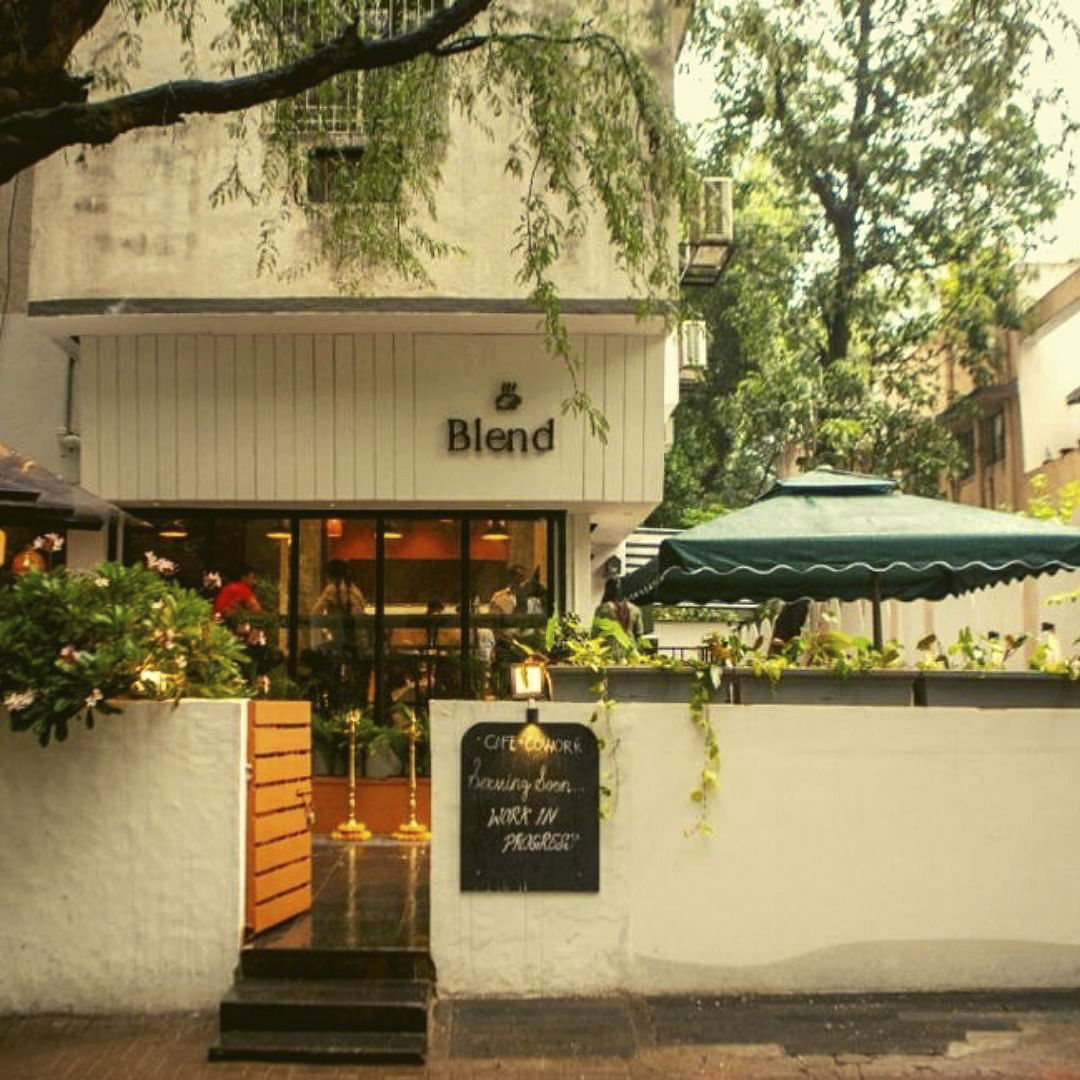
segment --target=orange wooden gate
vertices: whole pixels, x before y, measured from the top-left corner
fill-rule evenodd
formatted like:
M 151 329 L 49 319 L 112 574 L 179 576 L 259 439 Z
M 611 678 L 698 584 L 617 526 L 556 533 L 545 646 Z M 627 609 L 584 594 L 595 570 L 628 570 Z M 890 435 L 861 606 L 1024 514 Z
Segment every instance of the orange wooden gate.
M 311 908 L 312 795 L 311 766 L 311 704 L 292 701 L 253 701 L 249 703 L 246 922 L 248 934 L 256 934 Z

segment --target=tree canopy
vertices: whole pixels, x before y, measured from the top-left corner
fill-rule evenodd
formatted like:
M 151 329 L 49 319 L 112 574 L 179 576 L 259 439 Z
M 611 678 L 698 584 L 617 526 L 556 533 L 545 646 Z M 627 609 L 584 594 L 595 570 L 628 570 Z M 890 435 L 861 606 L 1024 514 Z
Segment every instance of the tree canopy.
M 447 248 L 422 222 L 433 215 L 451 107 L 489 131 L 493 117 L 512 117 L 514 134 L 505 148 L 505 170 L 522 180 L 521 212 L 514 235 L 522 283 L 544 315 L 555 351 L 571 356 L 566 331 L 558 316 L 553 269 L 593 214 L 601 217 L 635 294 L 646 302 L 677 295 L 672 206 L 689 203 L 695 184 L 686 145 L 649 63 L 670 46 L 669 5 L 622 5 L 596 0 L 564 6 L 506 0 L 77 0 L 0 0 L 0 183 L 67 146 L 101 146 L 137 129 L 171 127 L 196 114 L 227 115 L 237 149 L 235 163 L 215 189 L 215 199 L 248 198 L 266 208 L 258 247 L 261 268 L 283 274 L 294 268 L 277 266 L 276 234 L 293 213 L 303 213 L 314 227 L 343 287 L 356 289 L 369 269 L 382 266 L 423 281 L 429 261 Z M 177 35 L 176 76 L 142 86 L 141 35 L 151 19 L 168 22 Z M 253 173 L 244 152 L 256 135 L 263 152 Z
M 750 333 L 710 301 L 713 329 L 711 363 L 731 379 L 732 406 L 719 410 L 703 393 L 679 408 L 679 438 L 697 441 L 711 424 L 722 429 L 726 456 L 713 464 L 718 473 L 745 481 L 739 491 L 715 487 L 710 497 L 740 502 L 753 497 L 788 448 L 796 446 L 804 461 L 903 474 L 911 490 L 935 491 L 941 471 L 957 459 L 951 437 L 935 423 L 937 357 L 947 348 L 981 380 L 993 377 L 998 355 L 996 328 L 1017 326 L 1016 292 L 1019 259 L 1054 213 L 1066 189 L 1054 162 L 1074 130 L 1059 89 L 1039 84 L 1038 67 L 1077 26 L 1053 0 L 786 0 L 716 0 L 698 6 L 695 41 L 716 76 L 716 115 L 705 136 L 712 169 L 733 172 L 746 206 L 765 201 L 791 208 L 782 227 L 766 213 L 739 212 L 737 249 L 745 267 L 724 286 L 752 305 L 782 304 L 786 316 Z M 783 253 L 781 271 L 762 254 Z

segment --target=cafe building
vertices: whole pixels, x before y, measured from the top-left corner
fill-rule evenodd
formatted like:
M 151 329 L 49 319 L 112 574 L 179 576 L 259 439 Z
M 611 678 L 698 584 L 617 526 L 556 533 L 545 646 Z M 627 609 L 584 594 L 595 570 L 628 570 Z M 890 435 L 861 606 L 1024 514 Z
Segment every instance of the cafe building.
M 141 131 L 70 161 L 61 155 L 43 162 L 5 193 L 15 239 L 14 286 L 0 374 L 0 436 L 131 515 L 109 530 L 75 539 L 65 555 L 73 566 L 107 556 L 135 562 L 151 552 L 176 564 L 177 580 L 200 590 L 252 567 L 274 647 L 289 672 L 344 645 L 359 655 L 357 694 L 384 714 L 395 700 L 498 692 L 497 652 L 518 633 L 539 628 L 556 610 L 590 616 L 602 586 L 604 563 L 661 499 L 667 422 L 678 398 L 678 349 L 661 319 L 643 320 L 598 222 L 569 250 L 557 278 L 582 386 L 611 425 L 604 441 L 563 405 L 575 387 L 566 365 L 547 351 L 539 317 L 517 284 L 513 232 L 520 210 L 520 183 L 504 171 L 499 141 L 453 117 L 438 204 L 437 232 L 457 254 L 432 263 L 426 286 L 372 272 L 361 297 L 341 295 L 309 232 L 297 224 L 281 236 L 282 262 L 307 268 L 288 280 L 258 274 L 256 246 L 261 210 L 239 202 L 213 207 L 210 196 L 233 154 L 222 121 L 196 117 L 175 132 Z M 148 75 L 171 62 L 172 37 L 148 22 L 142 48 Z M 670 52 L 656 56 L 657 74 L 668 84 L 687 9 L 673 7 Z M 437 656 L 436 666 L 414 660 L 420 651 Z

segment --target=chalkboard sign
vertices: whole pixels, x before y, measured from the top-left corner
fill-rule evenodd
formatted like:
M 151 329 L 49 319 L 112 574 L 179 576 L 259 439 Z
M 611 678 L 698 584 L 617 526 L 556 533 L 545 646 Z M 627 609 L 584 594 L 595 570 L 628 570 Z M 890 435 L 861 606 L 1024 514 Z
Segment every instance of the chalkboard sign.
M 505 723 L 483 723 L 472 726 L 461 738 L 461 891 L 599 891 L 599 755 L 597 741 L 591 729 L 579 724 L 528 725 Z

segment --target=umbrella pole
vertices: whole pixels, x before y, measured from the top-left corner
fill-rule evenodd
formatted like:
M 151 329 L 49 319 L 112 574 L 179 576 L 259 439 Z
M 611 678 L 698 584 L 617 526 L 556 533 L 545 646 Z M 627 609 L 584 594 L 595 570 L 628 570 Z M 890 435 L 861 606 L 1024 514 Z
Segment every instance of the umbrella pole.
M 873 572 L 871 580 L 872 617 L 873 625 L 873 643 L 875 649 L 881 650 L 883 642 L 880 575 Z

